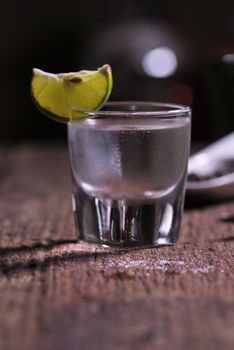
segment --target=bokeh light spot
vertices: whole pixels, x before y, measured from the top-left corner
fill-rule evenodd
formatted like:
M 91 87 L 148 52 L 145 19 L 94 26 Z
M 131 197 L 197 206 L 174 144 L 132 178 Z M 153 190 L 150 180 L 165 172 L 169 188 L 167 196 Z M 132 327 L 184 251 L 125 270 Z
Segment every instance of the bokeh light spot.
M 150 76 L 158 78 L 165 78 L 170 76 L 174 74 L 178 65 L 178 63 L 176 55 L 174 51 L 168 47 L 159 47 L 154 49 L 147 52 L 144 56 L 142 62 L 142 66 L 144 70 L 145 73 Z
M 226 53 L 228 54 L 224 54 L 222 57 L 222 61 L 226 63 L 232 63 L 233 65 L 234 61 L 234 53 Z
M 167 95 L 167 100 L 172 103 L 176 103 L 184 105 L 191 106 L 193 101 L 193 93 L 191 88 L 188 84 L 184 83 L 179 83 L 172 85 L 169 89 Z

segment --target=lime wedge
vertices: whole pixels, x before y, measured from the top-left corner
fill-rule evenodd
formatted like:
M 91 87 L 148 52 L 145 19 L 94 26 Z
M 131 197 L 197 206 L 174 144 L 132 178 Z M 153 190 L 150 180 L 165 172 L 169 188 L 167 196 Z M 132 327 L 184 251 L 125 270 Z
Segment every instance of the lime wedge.
M 109 97 L 112 89 L 112 74 L 110 66 L 106 64 L 97 70 L 93 71 L 84 70 L 77 72 L 54 74 L 45 72 L 35 68 L 33 70 L 33 76 L 31 84 L 31 90 L 34 102 L 35 102 L 37 107 L 46 115 L 58 121 L 67 122 L 87 116 L 75 110 L 99 110 Z

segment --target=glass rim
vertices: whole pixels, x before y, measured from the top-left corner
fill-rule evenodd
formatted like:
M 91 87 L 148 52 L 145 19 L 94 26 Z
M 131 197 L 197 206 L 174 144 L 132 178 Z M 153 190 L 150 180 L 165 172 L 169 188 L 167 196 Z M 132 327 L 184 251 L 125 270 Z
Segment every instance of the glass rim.
M 133 116 L 152 116 L 165 117 L 170 116 L 174 117 L 179 116 L 186 114 L 186 116 L 190 115 L 192 109 L 188 106 L 177 104 L 159 102 L 143 101 L 111 101 L 102 106 L 106 108 L 111 107 L 131 106 L 138 106 L 145 107 L 145 109 L 139 110 L 129 110 L 125 109 L 121 110 L 101 110 L 103 109 L 97 110 L 81 110 L 74 107 L 70 105 L 70 108 L 78 113 L 86 114 L 91 117 L 122 116 L 130 117 Z M 149 107 L 157 109 L 162 108 L 161 110 L 152 110 L 154 109 L 149 110 Z M 148 110 L 146 109 L 148 105 Z

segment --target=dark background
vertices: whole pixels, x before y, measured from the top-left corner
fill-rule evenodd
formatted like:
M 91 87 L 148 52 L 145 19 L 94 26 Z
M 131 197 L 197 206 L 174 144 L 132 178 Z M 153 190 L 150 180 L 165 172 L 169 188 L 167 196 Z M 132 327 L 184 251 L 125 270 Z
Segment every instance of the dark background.
M 40 114 L 33 105 L 30 95 L 30 81 L 33 67 L 56 73 L 87 69 L 94 69 L 106 63 L 112 65 L 114 82 L 111 100 L 128 99 L 153 100 L 183 103 L 191 105 L 193 110 L 193 140 L 212 140 L 234 130 L 234 60 L 226 64 L 221 58 L 228 53 L 234 53 L 234 2 L 225 0 L 221 1 L 156 0 L 96 1 L 17 1 L 0 1 L 0 31 L 1 53 L 0 57 L 1 75 L 0 86 L 1 116 L 0 137 L 1 141 L 16 141 L 28 139 L 53 139 L 66 136 L 66 126 L 50 120 Z M 144 73 L 141 64 L 144 52 L 159 46 L 172 47 L 178 58 L 178 67 L 175 74 L 166 79 L 153 78 Z

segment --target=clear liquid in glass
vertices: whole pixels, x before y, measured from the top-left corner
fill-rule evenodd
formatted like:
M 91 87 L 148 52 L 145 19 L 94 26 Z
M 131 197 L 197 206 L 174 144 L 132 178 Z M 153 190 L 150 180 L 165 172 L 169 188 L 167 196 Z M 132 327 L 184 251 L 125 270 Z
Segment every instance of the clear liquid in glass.
M 190 140 L 190 118 L 159 118 L 139 116 L 135 118 L 108 118 L 85 119 L 68 125 L 68 134 L 74 197 L 74 211 L 79 237 L 87 241 L 101 243 L 109 245 L 132 246 L 145 246 L 170 244 L 177 240 L 182 215 Z

